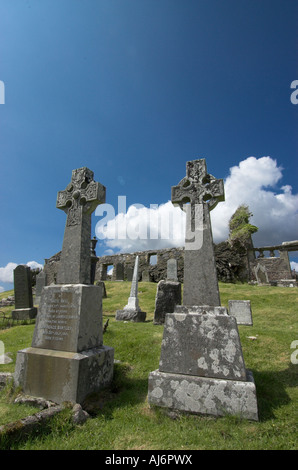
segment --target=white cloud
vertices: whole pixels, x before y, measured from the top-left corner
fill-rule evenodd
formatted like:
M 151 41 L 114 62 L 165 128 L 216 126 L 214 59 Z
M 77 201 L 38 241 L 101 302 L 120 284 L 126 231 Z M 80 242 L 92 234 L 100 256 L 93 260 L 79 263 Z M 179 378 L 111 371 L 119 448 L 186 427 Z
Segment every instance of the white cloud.
M 104 240 L 106 246 L 113 250 L 117 249 L 123 252 L 129 252 L 160 249 L 170 247 L 184 245 L 185 229 L 185 214 L 180 208 L 174 207 L 170 200 L 167 203 L 159 205 L 151 205 L 150 208 L 145 207 L 140 204 L 135 206 L 133 205 L 129 207 L 126 213 L 119 213 L 114 218 L 107 220 L 104 225 L 99 222 L 96 227 L 96 233 L 97 237 Z
M 231 217 L 240 204 L 244 204 L 248 206 L 253 215 L 250 222 L 259 228 L 258 232 L 253 235 L 254 246 L 277 244 L 297 238 L 298 228 L 298 194 L 292 194 L 292 189 L 290 185 L 276 186 L 282 177 L 282 168 L 277 166 L 277 162 L 268 156 L 257 158 L 252 156 L 240 162 L 238 166 L 231 167 L 229 175 L 224 182 L 225 190 L 225 202 L 221 202 L 211 213 L 211 217 L 214 242 L 217 243 L 227 239 L 229 234 L 228 224 Z M 130 252 L 146 250 L 153 250 L 177 246 L 184 246 L 185 230 L 185 213 L 168 201 L 160 206 L 152 205 L 148 208 L 141 205 L 138 207 L 130 206 L 126 213 L 122 212 L 115 216 L 114 212 L 103 225 L 98 224 L 96 228 L 96 235 L 105 242 L 106 247 L 115 251 Z
M 0 282 L 13 283 L 13 273 L 14 269 L 18 266 L 18 264 L 13 262 L 9 262 L 5 267 L 0 267 Z M 42 270 L 43 266 L 41 264 L 35 261 L 30 261 L 25 264 L 31 267 L 31 269 L 41 268 Z
M 4 287 L 0 286 L 0 294 L 2 291 L 3 293 L 5 289 L 4 288 Z
M 28 266 L 32 269 L 43 269 L 43 265 L 42 265 L 39 263 L 35 261 L 29 261 L 25 264 Z
M 270 157 L 266 156 L 258 159 L 254 157 L 250 157 L 240 162 L 239 165 L 231 168 L 230 173 L 225 182 L 225 202 L 221 203 L 212 211 L 211 216 L 214 241 L 218 242 L 227 238 L 228 234 L 228 224 L 229 220 L 239 205 L 244 204 L 248 205 L 250 210 L 254 214 L 250 222 L 259 228 L 258 232 L 253 235 L 254 246 L 258 246 L 274 244 L 279 244 L 285 241 L 296 239 L 298 231 L 298 194 L 293 195 L 291 186 L 285 185 L 278 189 L 276 185 L 282 177 L 282 168 L 277 166 L 277 162 Z
M 13 281 L 13 272 L 17 265 L 16 263 L 10 262 L 4 267 L 0 267 L 0 281 L 3 282 L 12 283 Z

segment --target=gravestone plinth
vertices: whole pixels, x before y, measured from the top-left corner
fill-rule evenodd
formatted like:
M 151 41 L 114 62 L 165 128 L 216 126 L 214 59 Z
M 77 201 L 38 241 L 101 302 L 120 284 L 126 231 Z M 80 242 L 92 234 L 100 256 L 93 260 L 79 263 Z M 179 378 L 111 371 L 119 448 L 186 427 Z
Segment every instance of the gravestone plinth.
M 34 396 L 39 396 L 57 403 L 68 401 L 80 404 L 90 393 L 95 392 L 109 384 L 112 380 L 114 349 L 103 345 L 102 322 L 102 310 L 101 306 L 102 290 L 99 286 L 78 284 L 76 285 L 52 286 L 44 287 L 31 347 L 18 352 L 15 376 L 15 383 L 22 386 L 24 393 Z
M 12 312 L 12 320 L 21 320 L 32 319 L 36 317 L 37 313 L 37 308 L 33 306 L 33 301 L 32 288 L 30 267 L 26 265 L 18 265 L 14 270 L 14 286 L 15 308 Z
M 179 203 L 186 212 L 186 225 L 184 273 L 183 305 L 177 305 L 172 313 L 166 313 L 162 342 L 159 369 L 149 374 L 148 398 L 149 404 L 167 408 L 176 412 L 185 412 L 218 416 L 229 414 L 236 415 L 247 419 L 258 420 L 258 413 L 255 386 L 251 372 L 246 369 L 244 362 L 236 318 L 230 315 L 225 307 L 221 307 L 213 247 L 212 234 L 209 211 L 213 209 L 219 201 L 224 201 L 224 190 L 222 180 L 217 180 L 211 175 L 207 174 L 205 159 L 187 162 L 187 173 L 177 186 L 172 188 L 172 202 Z
M 251 372 L 247 370 L 247 378 L 246 382 L 211 378 L 169 373 L 163 373 L 159 371 L 152 371 L 149 377 L 149 385 L 148 389 L 150 398 L 150 404 L 172 410 L 194 414 L 203 415 L 208 415 L 216 417 L 230 415 L 238 416 L 249 420 L 256 421 L 258 420 L 255 383 Z
M 114 349 L 103 345 L 102 310 L 102 287 L 91 285 L 91 261 L 90 250 L 91 228 L 91 214 L 99 204 L 105 201 L 105 188 L 93 180 L 93 173 L 86 167 L 72 171 L 72 181 L 65 190 L 58 192 L 57 207 L 64 210 L 67 215 L 63 244 L 58 276 L 59 284 L 43 288 L 31 347 L 18 351 L 14 379 L 16 385 L 21 387 L 26 394 L 45 398 L 57 403 L 65 402 L 82 403 L 89 394 L 99 391 L 111 383 L 113 375 Z

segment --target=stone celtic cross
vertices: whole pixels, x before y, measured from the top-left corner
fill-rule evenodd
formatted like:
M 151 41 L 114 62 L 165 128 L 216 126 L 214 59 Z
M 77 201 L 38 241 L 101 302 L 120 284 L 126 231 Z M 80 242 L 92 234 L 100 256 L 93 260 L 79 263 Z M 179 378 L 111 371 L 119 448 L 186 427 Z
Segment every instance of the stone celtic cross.
M 200 159 L 187 162 L 186 167 L 186 176 L 180 181 L 178 185 L 172 187 L 172 202 L 180 205 L 181 206 L 186 203 L 190 202 L 193 210 L 195 204 L 207 204 L 210 212 L 216 206 L 219 201 L 224 201 L 224 187 L 222 179 L 216 179 L 213 175 L 207 174 L 206 159 Z
M 106 190 L 104 186 L 99 183 L 94 181 L 94 173 L 86 167 L 72 170 L 72 178 L 70 183 L 65 190 L 58 192 L 56 207 L 64 211 L 67 215 L 62 251 L 58 270 L 57 281 L 58 284 L 90 284 L 91 268 L 90 251 L 91 229 L 91 215 L 98 205 L 105 202 L 105 196 Z
M 171 199 L 173 204 L 179 204 L 181 208 L 186 209 L 186 226 L 185 249 L 183 305 L 205 305 L 216 306 L 220 305 L 220 301 L 213 245 L 212 232 L 209 213 L 220 201 L 224 201 L 224 187 L 222 179 L 217 179 L 213 176 L 207 173 L 206 163 L 205 159 L 200 159 L 187 162 L 186 167 L 186 176 L 180 181 L 178 185 L 172 187 L 172 192 Z

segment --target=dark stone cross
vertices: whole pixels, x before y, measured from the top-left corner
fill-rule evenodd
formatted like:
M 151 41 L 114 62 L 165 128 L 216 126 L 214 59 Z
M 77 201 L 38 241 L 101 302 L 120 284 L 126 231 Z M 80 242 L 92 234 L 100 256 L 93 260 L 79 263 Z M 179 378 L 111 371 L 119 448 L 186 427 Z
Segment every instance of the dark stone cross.
M 63 210 L 67 215 L 63 244 L 57 277 L 57 284 L 90 284 L 91 270 L 90 239 L 91 239 L 91 215 L 98 205 L 105 202 L 105 196 L 106 190 L 104 186 L 99 183 L 94 181 L 94 173 L 86 167 L 72 170 L 72 177 L 71 182 L 64 191 L 58 191 L 56 207 Z
M 207 173 L 206 163 L 205 159 L 200 159 L 187 162 L 186 167 L 186 176 L 181 180 L 177 186 L 173 186 L 171 199 L 173 204 L 179 204 L 186 212 L 186 226 L 185 249 L 184 272 L 183 304 L 187 306 L 201 305 L 220 306 L 220 300 L 215 260 L 214 253 L 212 232 L 209 212 L 216 206 L 218 202 L 224 201 L 224 187 L 222 179 L 217 179 L 213 176 Z

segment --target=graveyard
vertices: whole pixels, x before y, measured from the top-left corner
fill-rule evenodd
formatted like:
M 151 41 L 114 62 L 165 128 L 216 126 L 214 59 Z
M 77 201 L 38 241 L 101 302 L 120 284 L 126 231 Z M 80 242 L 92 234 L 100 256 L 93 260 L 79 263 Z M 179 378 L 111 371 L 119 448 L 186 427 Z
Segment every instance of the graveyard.
M 238 325 L 246 366 L 253 371 L 257 392 L 259 416 L 258 422 L 228 416 L 219 418 L 191 415 L 168 415 L 159 408 L 150 407 L 148 403 L 148 374 L 158 367 L 164 325 L 153 325 L 156 284 L 145 282 L 139 282 L 139 301 L 143 310 L 147 312 L 146 321 L 139 323 L 115 321 L 115 312 L 126 304 L 130 294 L 131 282 L 123 282 L 106 282 L 107 297 L 103 299 L 103 324 L 109 319 L 108 327 L 104 335 L 104 342 L 115 349 L 114 380 L 111 387 L 95 396 L 88 407 L 90 418 L 82 425 L 72 425 L 70 410 L 66 409 L 30 435 L 20 438 L 1 438 L 1 448 L 24 449 L 83 449 L 130 450 L 177 449 L 181 451 L 188 449 L 297 449 L 297 366 L 293 361 L 295 350 L 291 345 L 293 337 L 297 337 L 296 307 L 298 298 L 296 289 L 284 287 L 258 286 L 219 283 L 222 305 L 228 306 L 229 299 L 250 298 L 253 312 L 253 326 Z M 5 343 L 5 350 L 11 358 L 12 362 L 0 365 L 0 372 L 14 373 L 17 351 L 31 344 L 36 319 L 12 321 L 10 327 L 0 330 L 0 339 Z M 1 425 L 17 421 L 41 411 L 33 406 L 14 403 L 16 393 L 7 386 L 0 391 L 0 407 Z M 13 307 L 4 307 L 8 318 Z M 0 294 L 0 299 L 8 296 L 8 292 Z
M 207 173 L 206 159 L 186 162 L 186 174 L 176 186 L 172 186 L 172 204 L 178 204 L 186 213 L 184 283 L 178 283 L 176 262 L 169 262 L 166 279 L 156 284 L 139 280 L 139 256 L 135 257 L 132 281 L 94 282 L 91 259 L 91 215 L 97 206 L 105 202 L 105 187 L 94 180 L 94 173 L 86 167 L 73 170 L 70 182 L 64 190 L 58 192 L 56 207 L 66 213 L 65 229 L 56 283 L 44 286 L 38 293 L 34 301 L 27 268 L 19 265 L 15 270 L 15 305 L 5 307 L 2 313 L 3 327 L 0 331 L 1 361 L 0 448 L 13 449 L 181 450 L 192 449 L 295 449 L 297 386 L 296 321 L 297 289 L 293 287 L 218 282 L 209 212 L 225 198 L 223 181 Z M 42 411 L 33 413 L 34 405 Z

